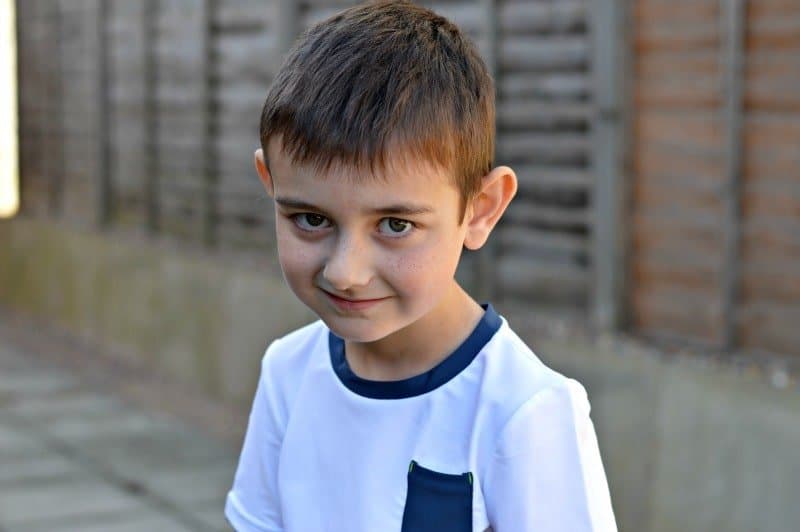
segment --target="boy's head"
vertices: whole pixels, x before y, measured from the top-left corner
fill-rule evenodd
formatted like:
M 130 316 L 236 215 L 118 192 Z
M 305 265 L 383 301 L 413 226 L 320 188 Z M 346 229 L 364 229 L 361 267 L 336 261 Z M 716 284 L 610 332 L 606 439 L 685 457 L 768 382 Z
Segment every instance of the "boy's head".
M 467 203 L 479 190 L 482 178 L 491 170 L 494 153 L 494 88 L 492 80 L 476 49 L 454 24 L 431 11 L 403 0 L 367 4 L 349 9 L 313 27 L 303 35 L 291 51 L 272 84 L 262 112 L 260 130 L 262 148 L 266 151 L 270 138 L 281 137 L 285 151 L 296 164 L 308 164 L 324 170 L 335 162 L 356 168 L 383 169 L 390 158 L 400 155 L 409 159 L 422 159 L 446 170 L 460 193 L 462 216 Z
M 453 278 L 463 248 L 476 249 L 482 246 L 516 191 L 516 178 L 509 167 L 492 168 L 494 144 L 494 94 L 492 82 L 474 47 L 445 18 L 407 2 L 380 2 L 349 9 L 315 26 L 300 38 L 277 75 L 267 97 L 261 121 L 261 149 L 256 152 L 256 167 L 268 193 L 275 199 L 278 254 L 289 287 L 339 335 L 360 342 L 376 341 L 416 323 L 435 323 L 435 336 L 447 338 L 445 322 L 456 326 L 467 321 L 468 297 Z

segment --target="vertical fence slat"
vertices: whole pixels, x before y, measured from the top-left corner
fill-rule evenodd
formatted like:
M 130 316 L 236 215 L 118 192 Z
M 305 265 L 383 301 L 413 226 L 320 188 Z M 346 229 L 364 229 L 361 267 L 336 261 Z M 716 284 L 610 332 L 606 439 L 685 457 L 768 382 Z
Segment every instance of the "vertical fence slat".
M 146 160 L 143 166 L 146 170 L 146 214 L 148 234 L 154 235 L 159 231 L 160 221 L 158 190 L 159 183 L 158 146 L 157 99 L 157 47 L 158 33 L 157 20 L 159 8 L 159 0 L 149 0 L 144 13 L 145 55 L 145 95 L 145 148 Z
M 97 33 L 98 37 L 97 46 L 98 98 L 97 127 L 98 140 L 100 144 L 98 152 L 99 157 L 98 216 L 97 224 L 100 228 L 107 228 L 111 223 L 113 212 L 113 185 L 111 173 L 111 116 L 110 93 L 109 86 L 110 72 L 109 51 L 110 41 L 108 37 L 109 13 L 110 6 L 106 0 L 97 0 Z
M 737 345 L 736 307 L 738 296 L 740 261 L 742 158 L 743 84 L 745 21 L 746 0 L 721 0 L 722 4 L 720 9 L 721 23 L 725 36 L 721 57 L 723 62 L 724 73 L 724 114 L 726 127 L 725 150 L 725 175 L 727 179 L 723 192 L 725 205 L 725 242 L 724 263 L 722 269 L 722 347 L 728 351 Z
M 62 7 L 60 1 L 54 1 L 50 6 L 49 19 L 48 23 L 51 27 L 50 36 L 47 41 L 50 47 L 46 47 L 45 52 L 49 60 L 50 71 L 47 75 L 51 78 L 50 85 L 51 92 L 47 104 L 47 114 L 52 127 L 49 135 L 45 135 L 43 146 L 51 146 L 45 152 L 47 159 L 46 171 L 50 182 L 48 204 L 50 216 L 59 217 L 63 211 L 63 187 L 65 160 L 64 140 L 66 133 L 64 116 L 63 93 L 62 40 Z
M 627 191 L 625 171 L 625 114 L 628 72 L 629 68 L 627 40 L 625 34 L 627 12 L 624 0 L 596 0 L 591 3 L 592 75 L 595 108 L 591 126 L 593 193 L 593 241 L 592 264 L 593 270 L 592 317 L 599 330 L 612 330 L 621 326 L 624 292 L 624 276 L 626 245 L 624 208 Z
M 216 30 L 214 22 L 219 0 L 205 0 L 205 25 L 204 30 L 205 58 L 205 133 L 203 144 L 204 195 L 203 200 L 203 239 L 206 245 L 210 247 L 216 245 L 217 237 L 217 221 L 218 169 L 216 163 L 217 159 L 215 139 L 218 133 L 217 125 L 218 117 L 216 101 L 216 57 L 214 49 Z

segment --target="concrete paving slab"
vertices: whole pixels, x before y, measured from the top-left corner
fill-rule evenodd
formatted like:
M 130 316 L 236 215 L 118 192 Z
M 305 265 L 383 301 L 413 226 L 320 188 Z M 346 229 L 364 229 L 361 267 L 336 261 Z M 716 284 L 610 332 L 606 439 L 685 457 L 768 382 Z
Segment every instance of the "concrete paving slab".
M 7 449 L 12 449 L 21 446 L 29 445 L 36 441 L 33 437 L 17 428 L 0 422 L 0 451 Z
M 125 410 L 112 412 L 101 419 L 97 419 L 90 417 L 70 416 L 56 419 L 42 426 L 42 430 L 48 435 L 61 441 L 77 443 L 97 438 L 118 436 L 123 437 L 145 435 L 167 429 L 171 426 L 168 421 L 156 418 L 148 413 Z
M 99 462 L 106 464 L 119 474 L 132 478 L 137 478 L 169 468 L 179 468 L 198 467 L 210 464 L 232 464 L 237 458 L 229 449 L 222 447 L 198 434 L 176 427 L 168 427 L 149 432 L 124 435 L 100 436 L 85 439 L 81 444 L 81 452 Z
M 124 492 L 115 486 L 100 480 L 91 479 L 78 482 L 72 482 L 16 489 L 9 491 L 4 491 L 0 497 L 0 518 L 4 527 L 11 528 L 24 526 L 32 528 L 46 521 L 54 521 L 66 518 L 73 518 L 84 515 L 101 515 L 122 512 L 140 511 L 147 515 L 148 508 L 141 499 Z
M 134 531 L 195 532 L 229 531 L 223 515 L 225 495 L 232 481 L 238 456 L 237 450 L 197 429 L 191 428 L 176 416 L 169 417 L 160 411 L 158 402 L 144 405 L 121 400 L 114 387 L 100 386 L 82 374 L 9 348 L 0 337 L 0 532 Z
M 27 369 L 35 366 L 35 364 L 30 357 L 25 356 L 24 352 L 11 345 L 5 344 L 7 345 L 0 345 L 0 369 L 7 371 L 23 369 Z
M 224 502 L 220 505 L 205 505 L 201 508 L 193 510 L 193 516 L 196 518 L 210 529 L 219 532 L 231 532 L 233 529 L 224 517 Z
M 57 521 L 43 521 L 39 525 L 14 527 L 10 528 L 8 532 L 151 532 L 198 532 L 197 527 L 190 526 L 169 515 L 143 515 L 139 513 L 116 513 L 110 514 L 80 516 L 76 518 L 67 518 Z
M 123 406 L 117 398 L 86 391 L 73 391 L 72 393 L 44 396 L 26 397 L 12 402 L 5 406 L 6 410 L 31 422 L 49 421 L 55 418 L 72 417 L 82 417 L 118 415 Z
M 23 457 L 13 461 L 0 461 L 0 491 L 20 488 L 25 485 L 38 484 L 62 480 L 66 478 L 73 479 L 83 477 L 87 474 L 81 465 L 64 457 L 50 453 L 37 456 Z
M 0 393 L 17 395 L 22 396 L 32 396 L 57 392 L 79 387 L 80 383 L 77 379 L 69 375 L 57 372 L 52 372 L 45 370 L 38 371 L 28 370 L 4 372 L 0 375 Z
M 151 474 L 142 480 L 147 489 L 183 508 L 194 506 L 210 505 L 219 508 L 224 506 L 225 497 L 232 484 L 235 471 L 235 467 L 228 464 L 213 465 L 185 470 L 172 470 Z
M 4 422 L 0 418 L 0 465 L 13 462 L 31 456 L 39 456 L 48 452 L 46 447 L 42 441 L 12 425 Z

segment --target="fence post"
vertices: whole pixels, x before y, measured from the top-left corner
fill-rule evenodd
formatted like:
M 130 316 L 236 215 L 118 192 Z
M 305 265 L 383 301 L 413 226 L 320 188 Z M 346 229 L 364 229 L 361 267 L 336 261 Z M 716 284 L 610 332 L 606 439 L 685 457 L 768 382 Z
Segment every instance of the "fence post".
M 110 76 L 110 63 L 108 58 L 110 42 L 108 38 L 109 4 L 106 0 L 97 0 L 97 55 L 98 85 L 97 84 L 99 106 L 97 114 L 98 121 L 97 128 L 99 147 L 99 156 L 98 167 L 99 173 L 97 225 L 101 228 L 106 228 L 110 226 L 114 209 L 113 204 L 113 185 L 111 173 L 111 141 L 110 137 L 111 129 L 109 80 Z
M 725 175 L 727 179 L 723 192 L 725 207 L 725 233 L 724 262 L 722 270 L 722 347 L 726 350 L 733 349 L 737 343 L 736 309 L 740 270 L 741 200 L 742 163 L 743 81 L 745 27 L 746 19 L 746 0 L 721 0 L 720 21 L 725 36 L 722 54 L 724 78 L 724 122 L 726 126 L 725 151 Z
M 496 295 L 496 279 L 497 271 L 495 267 L 495 262 L 498 254 L 496 242 L 497 238 L 489 238 L 477 255 L 477 277 L 476 288 L 478 301 L 491 301 Z M 484 22 L 483 29 L 486 45 L 484 60 L 490 75 L 497 86 L 498 64 L 498 0 L 480 0 L 482 8 Z M 495 133 L 497 123 L 495 118 Z
M 217 121 L 218 117 L 216 97 L 217 80 L 216 75 L 216 53 L 214 47 L 216 32 L 215 18 L 218 0 L 205 0 L 205 25 L 204 34 L 205 56 L 205 121 L 203 165 L 204 178 L 203 195 L 203 239 L 206 246 L 212 247 L 216 245 L 218 177 L 215 141 L 218 134 Z
M 591 317 L 600 331 L 612 331 L 622 325 L 625 290 L 627 240 L 628 236 L 624 230 L 625 225 L 627 188 L 626 177 L 627 120 L 626 105 L 631 100 L 628 96 L 629 61 L 628 39 L 626 35 L 628 11 L 626 0 L 594 0 L 591 4 L 590 30 L 592 54 L 592 78 L 595 109 L 591 123 L 591 141 L 592 145 L 591 168 L 594 180 L 593 195 L 593 250 L 592 254 L 593 276 Z
M 159 4 L 159 0 L 148 0 L 144 14 L 145 49 L 144 53 L 145 91 L 145 152 L 146 160 L 143 166 L 145 170 L 146 190 L 145 196 L 147 232 L 151 235 L 157 234 L 160 226 L 159 192 L 158 135 L 157 110 L 157 44 L 158 34 L 157 21 Z

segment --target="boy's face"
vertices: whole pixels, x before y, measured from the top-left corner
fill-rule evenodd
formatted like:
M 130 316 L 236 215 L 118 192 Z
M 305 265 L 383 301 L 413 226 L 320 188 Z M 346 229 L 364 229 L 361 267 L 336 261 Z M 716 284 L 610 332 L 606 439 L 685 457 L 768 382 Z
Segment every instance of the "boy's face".
M 422 162 L 389 164 L 383 175 L 354 175 L 352 170 L 334 167 L 323 175 L 307 167 L 294 166 L 274 142 L 268 152 L 269 170 L 261 176 L 276 205 L 276 228 L 279 259 L 286 281 L 297 297 L 315 312 L 337 335 L 354 342 L 372 342 L 383 338 L 442 308 L 442 304 L 455 285 L 454 275 L 464 243 L 468 224 L 460 222 L 460 194 L 444 171 Z

